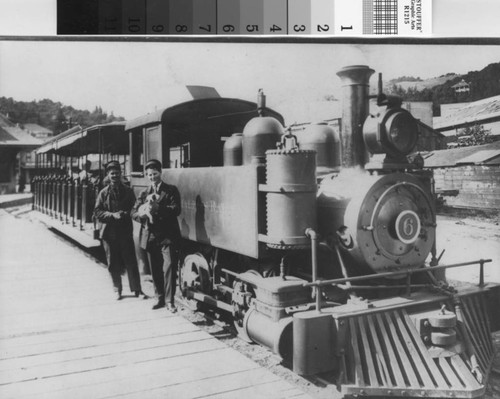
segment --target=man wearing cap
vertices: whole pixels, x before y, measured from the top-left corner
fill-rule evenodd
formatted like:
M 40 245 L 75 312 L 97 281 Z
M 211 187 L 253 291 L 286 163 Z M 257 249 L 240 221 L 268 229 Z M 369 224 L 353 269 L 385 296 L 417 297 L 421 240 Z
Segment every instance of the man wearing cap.
M 132 222 L 130 212 L 135 202 L 135 194 L 131 188 L 123 184 L 120 164 L 116 161 L 111 161 L 105 166 L 106 178 L 110 183 L 99 192 L 94 210 L 94 215 L 99 224 L 99 235 L 105 251 L 109 270 L 118 300 L 122 299 L 122 282 L 121 275 L 127 270 L 130 289 L 137 297 L 142 293 L 140 278 L 134 247 Z
M 162 166 L 160 161 L 154 159 L 147 162 L 145 168 L 146 176 L 152 184 L 140 193 L 131 213 L 133 219 L 141 223 L 141 227 L 139 235 L 139 241 L 141 248 L 145 249 L 149 260 L 153 281 L 158 298 L 158 302 L 152 308 L 158 309 L 166 306 L 172 312 L 176 311 L 174 299 L 178 261 L 178 246 L 180 238 L 180 231 L 177 218 L 181 211 L 180 202 L 180 195 L 177 188 L 162 181 Z

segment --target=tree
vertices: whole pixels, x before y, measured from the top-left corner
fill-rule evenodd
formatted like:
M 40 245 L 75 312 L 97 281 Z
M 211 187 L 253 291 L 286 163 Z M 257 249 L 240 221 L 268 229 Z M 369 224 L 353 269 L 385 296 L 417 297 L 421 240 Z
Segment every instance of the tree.
M 67 123 L 66 118 L 62 109 L 63 108 L 59 108 L 57 111 L 56 115 L 54 117 L 53 128 L 54 136 L 59 134 L 67 129 Z
M 79 125 L 84 128 L 98 124 L 116 121 L 123 121 L 124 117 L 115 116 L 112 111 L 110 115 L 103 111 L 102 106 L 96 106 L 93 112 L 86 110 L 79 110 L 75 109 L 71 106 L 67 106 L 59 102 L 54 102 L 49 99 L 43 99 L 39 101 L 24 102 L 16 101 L 11 98 L 0 97 L 0 113 L 8 115 L 10 120 L 14 123 L 24 124 L 29 123 L 36 123 L 51 130 L 56 135 L 75 125 Z
M 457 134 L 457 141 L 459 147 L 465 147 L 478 145 L 485 144 L 493 142 L 493 138 L 491 136 L 491 130 L 486 130 L 482 125 L 476 124 L 475 125 L 469 126 L 459 130 Z

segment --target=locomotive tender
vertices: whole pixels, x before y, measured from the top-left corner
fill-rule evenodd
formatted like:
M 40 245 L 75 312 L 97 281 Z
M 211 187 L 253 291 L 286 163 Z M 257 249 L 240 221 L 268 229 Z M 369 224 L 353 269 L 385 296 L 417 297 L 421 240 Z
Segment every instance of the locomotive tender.
M 302 375 L 320 374 L 335 383 L 344 394 L 376 396 L 437 397 L 482 397 L 494 354 L 490 332 L 500 329 L 499 315 L 489 310 L 500 306 L 499 286 L 485 284 L 481 275 L 486 259 L 460 264 L 480 266 L 480 280 L 477 286 L 450 287 L 444 280 L 444 269 L 460 265 L 440 266 L 435 241 L 437 232 L 432 173 L 423 169 L 421 159 L 413 154 L 418 134 L 416 121 L 401 105 L 401 100 L 382 94 L 380 77 L 378 96 L 369 96 L 369 80 L 374 71 L 365 65 L 345 67 L 337 73 L 343 84 L 343 113 L 340 136 L 326 124 L 311 125 L 302 131 L 285 130 L 282 116 L 266 107 L 264 94 L 260 91 L 257 104 L 239 100 L 222 98 L 205 87 L 190 87 L 195 99 L 130 121 L 124 126 L 131 146 L 128 158 L 131 184 L 137 192 L 148 184 L 144 176 L 144 162 L 151 157 L 163 161 L 163 179 L 177 186 L 181 195 L 182 212 L 178 219 L 183 237 L 179 270 L 179 288 L 184 297 L 201 305 L 217 308 L 231 314 L 241 338 L 269 347 Z M 378 112 L 370 115 L 369 98 L 376 97 Z

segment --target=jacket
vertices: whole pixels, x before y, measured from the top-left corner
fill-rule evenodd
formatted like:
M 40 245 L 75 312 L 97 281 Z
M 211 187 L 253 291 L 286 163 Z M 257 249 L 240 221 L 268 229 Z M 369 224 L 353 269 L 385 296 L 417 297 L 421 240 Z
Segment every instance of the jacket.
M 135 202 L 135 195 L 133 189 L 123 184 L 119 184 L 119 190 L 120 194 L 116 204 L 115 209 L 112 209 L 111 198 L 111 192 L 112 188 L 110 184 L 104 188 L 99 192 L 94 209 L 94 216 L 98 222 L 99 232 L 99 237 L 102 239 L 106 239 L 109 234 L 117 235 L 126 234 L 124 235 L 132 234 L 133 228 L 130 214 Z M 122 211 L 124 214 L 121 219 L 115 219 L 111 214 L 118 211 Z
M 177 188 L 162 181 L 158 190 L 158 211 L 154 218 L 154 223 L 150 224 L 147 219 L 139 215 L 139 207 L 145 203 L 146 197 L 154 192 L 153 185 L 140 192 L 131 213 L 132 219 L 141 223 L 141 227 L 139 235 L 139 243 L 142 249 L 146 249 L 150 243 L 155 243 L 161 245 L 167 245 L 179 243 L 180 235 L 180 230 L 177 218 L 181 211 L 180 195 Z

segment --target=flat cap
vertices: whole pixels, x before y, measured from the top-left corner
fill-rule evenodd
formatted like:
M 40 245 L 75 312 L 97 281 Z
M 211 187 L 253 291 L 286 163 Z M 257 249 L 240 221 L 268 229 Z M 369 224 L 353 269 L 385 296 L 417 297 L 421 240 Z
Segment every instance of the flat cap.
M 114 169 L 121 170 L 121 167 L 119 162 L 115 160 L 112 160 L 106 164 L 105 168 L 106 174 L 109 170 Z
M 149 169 L 150 168 L 155 169 L 161 172 L 162 168 L 162 166 L 161 162 L 155 159 L 152 159 L 148 161 L 145 166 L 145 169 Z

